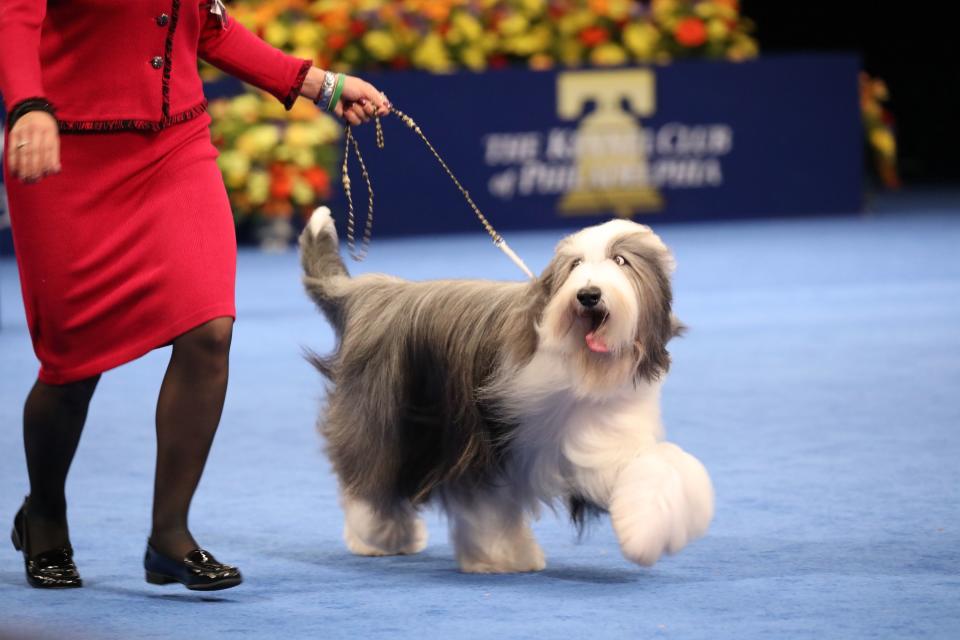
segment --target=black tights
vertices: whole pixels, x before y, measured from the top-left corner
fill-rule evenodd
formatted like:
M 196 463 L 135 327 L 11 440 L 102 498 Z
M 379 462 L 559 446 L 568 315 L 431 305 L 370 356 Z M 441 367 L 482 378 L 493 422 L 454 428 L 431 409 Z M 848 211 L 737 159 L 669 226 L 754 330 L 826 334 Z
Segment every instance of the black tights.
M 171 358 L 160 390 L 156 413 L 157 455 L 151 544 L 159 551 L 174 558 L 181 558 L 197 546 L 188 529 L 187 517 L 191 501 L 199 481 L 221 416 L 228 377 L 228 360 L 233 321 L 229 318 L 218 318 L 174 339 Z M 95 377 L 64 385 L 51 385 L 37 381 L 27 398 L 24 414 L 24 440 L 30 484 L 29 519 L 30 551 L 34 554 L 67 544 L 69 540 L 64 485 L 85 421 L 89 403 L 100 377 Z

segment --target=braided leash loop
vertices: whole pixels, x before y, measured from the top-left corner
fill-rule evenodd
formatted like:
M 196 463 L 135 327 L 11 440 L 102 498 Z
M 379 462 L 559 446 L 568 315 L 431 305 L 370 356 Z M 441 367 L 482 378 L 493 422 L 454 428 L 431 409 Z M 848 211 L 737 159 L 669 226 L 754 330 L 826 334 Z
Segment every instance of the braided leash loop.
M 348 123 L 345 128 L 345 146 L 342 170 L 342 181 L 348 204 L 347 243 L 350 256 L 356 261 L 361 261 L 368 255 L 372 230 L 374 199 L 374 194 L 371 182 L 357 142 Z M 492 240 L 495 246 L 500 249 L 533 280 L 534 276 L 519 257 L 511 250 L 502 237 L 482 213 L 469 194 L 414 120 L 409 115 L 392 106 L 389 112 L 395 115 L 405 124 L 418 135 L 461 193 Z M 348 160 L 351 145 L 356 155 L 368 190 L 368 210 L 360 250 L 356 251 L 355 232 L 355 218 L 350 179 L 348 173 Z M 384 138 L 380 118 L 375 116 L 376 143 L 378 148 L 384 149 Z
M 374 202 L 374 193 L 367 169 L 362 157 L 358 144 L 348 124 L 345 130 L 345 145 L 342 169 L 342 181 L 348 204 L 347 237 L 348 252 L 352 259 L 358 262 L 364 260 L 368 253 L 372 234 Z M 366 183 L 368 192 L 368 208 L 360 250 L 356 249 L 355 234 L 355 216 L 348 167 L 349 152 L 352 144 L 361 169 L 361 173 Z M 382 132 L 377 118 L 377 147 L 383 149 L 383 141 Z

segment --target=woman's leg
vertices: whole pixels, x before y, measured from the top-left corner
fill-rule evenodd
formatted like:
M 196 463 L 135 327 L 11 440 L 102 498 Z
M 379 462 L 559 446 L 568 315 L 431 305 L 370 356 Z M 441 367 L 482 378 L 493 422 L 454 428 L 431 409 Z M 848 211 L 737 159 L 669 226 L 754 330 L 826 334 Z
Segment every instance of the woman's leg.
M 80 381 L 62 385 L 51 385 L 38 380 L 28 395 L 24 409 L 24 444 L 30 484 L 30 497 L 27 516 L 30 553 L 35 554 L 69 545 L 69 536 L 66 513 L 65 482 L 85 423 L 89 405 L 100 375 Z
M 171 358 L 159 395 L 156 418 L 157 428 L 157 456 L 152 529 L 150 539 L 153 548 L 171 558 L 179 559 L 198 546 L 188 530 L 188 513 L 191 501 L 201 476 L 221 416 L 228 379 L 228 364 L 233 322 L 232 318 L 217 318 L 175 339 Z

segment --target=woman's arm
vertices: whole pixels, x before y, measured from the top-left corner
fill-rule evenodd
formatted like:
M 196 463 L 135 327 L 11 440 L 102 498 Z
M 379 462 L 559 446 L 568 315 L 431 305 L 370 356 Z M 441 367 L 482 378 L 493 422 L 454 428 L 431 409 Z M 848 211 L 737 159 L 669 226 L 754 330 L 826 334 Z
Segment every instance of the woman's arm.
M 41 27 L 46 13 L 46 0 L 1 0 L 0 5 L 0 89 L 9 115 L 10 131 L 8 139 L 8 168 L 12 174 L 26 181 L 35 181 L 60 170 L 59 149 L 59 135 L 55 118 L 48 112 L 49 106 L 44 99 L 39 53 Z
M 8 113 L 12 112 L 15 106 L 27 99 L 45 96 L 42 84 L 39 53 L 41 26 L 46 13 L 46 0 L 3 0 L 0 4 L 0 87 Z
M 208 14 L 200 36 L 198 53 L 201 58 L 237 78 L 271 93 L 289 109 L 298 96 L 302 95 L 312 100 L 318 96 L 326 72 L 312 65 L 310 61 L 298 59 L 271 46 L 231 18 L 225 15 L 223 23 L 215 14 Z M 369 83 L 351 76 L 346 76 L 341 99 L 332 111 L 352 124 L 358 124 L 373 116 L 387 114 L 389 104 L 379 91 Z

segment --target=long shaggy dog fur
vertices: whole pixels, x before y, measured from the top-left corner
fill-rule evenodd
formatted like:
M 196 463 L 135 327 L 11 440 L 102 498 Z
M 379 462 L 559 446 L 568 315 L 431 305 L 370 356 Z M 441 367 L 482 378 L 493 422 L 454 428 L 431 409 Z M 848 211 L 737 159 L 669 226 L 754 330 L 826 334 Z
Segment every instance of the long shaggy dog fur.
M 412 282 L 380 274 L 350 278 L 339 254 L 336 233 L 328 209 L 317 209 L 300 239 L 305 288 L 337 333 L 338 347 L 330 356 L 310 358 L 330 382 L 327 405 L 319 425 L 340 484 L 347 546 L 357 554 L 378 555 L 418 552 L 426 543 L 426 530 L 416 510 L 430 500 L 442 506 L 450 515 L 452 537 L 461 569 L 477 573 L 540 570 L 546 563 L 528 525 L 541 504 L 566 503 L 578 524 L 590 513 L 609 512 L 625 556 L 646 566 L 704 533 L 713 513 L 713 493 L 709 478 L 699 461 L 664 439 L 659 414 L 659 385 L 669 366 L 668 341 L 683 328 L 672 314 L 670 278 L 674 263 L 664 244 L 646 227 L 622 220 L 588 228 L 563 240 L 547 270 L 534 282 L 446 281 Z

